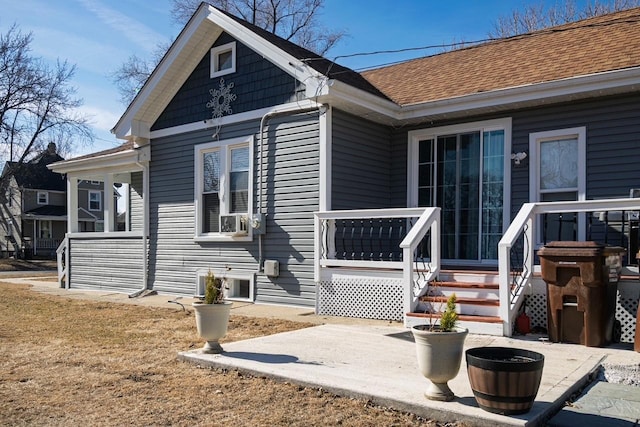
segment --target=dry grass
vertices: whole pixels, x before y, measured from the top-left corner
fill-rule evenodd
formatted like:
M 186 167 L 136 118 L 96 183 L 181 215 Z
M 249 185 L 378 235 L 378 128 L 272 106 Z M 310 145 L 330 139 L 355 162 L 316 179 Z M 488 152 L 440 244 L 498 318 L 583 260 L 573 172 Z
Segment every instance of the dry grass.
M 136 426 L 159 425 L 307 426 L 330 425 L 359 426 L 385 426 L 438 425 L 407 414 L 373 406 L 364 401 L 338 397 L 320 390 L 305 388 L 268 379 L 244 376 L 238 372 L 203 369 L 176 360 L 177 352 L 203 345 L 196 334 L 193 316 L 178 309 L 155 308 L 71 299 L 36 293 L 24 286 L 0 284 L 0 425 L 125 425 Z M 290 321 L 232 316 L 228 335 L 222 342 L 297 329 L 310 326 Z
M 57 268 L 56 261 L 54 260 L 28 260 L 8 258 L 0 258 L 0 271 L 31 271 L 54 270 Z

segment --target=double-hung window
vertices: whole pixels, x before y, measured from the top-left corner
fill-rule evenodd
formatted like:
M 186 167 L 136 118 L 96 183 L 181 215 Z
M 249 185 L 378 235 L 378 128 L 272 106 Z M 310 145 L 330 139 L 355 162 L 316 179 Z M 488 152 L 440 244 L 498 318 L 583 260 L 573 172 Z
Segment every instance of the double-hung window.
M 195 146 L 195 196 L 196 238 L 211 239 L 228 238 L 227 234 L 221 234 L 221 216 L 227 218 L 235 215 L 247 222 L 251 209 L 252 187 L 252 138 L 238 138 Z
M 102 209 L 101 204 L 101 192 L 99 191 L 89 191 L 88 193 L 89 209 L 91 211 L 99 211 Z
M 38 191 L 37 194 L 37 204 L 41 205 L 45 205 L 48 204 L 48 200 L 49 200 L 48 196 L 48 192 L 44 191 Z
M 580 201 L 586 199 L 586 127 L 573 128 L 531 133 L 529 137 L 531 162 L 530 175 L 530 200 L 545 202 L 570 201 Z M 578 215 L 577 228 L 575 228 L 572 215 L 564 215 L 571 218 L 562 218 L 557 214 L 548 214 L 545 220 L 545 224 L 540 223 L 538 229 L 544 231 L 545 237 L 541 232 L 537 237 L 538 243 L 542 243 L 546 240 L 571 240 L 584 238 L 585 234 L 584 215 Z

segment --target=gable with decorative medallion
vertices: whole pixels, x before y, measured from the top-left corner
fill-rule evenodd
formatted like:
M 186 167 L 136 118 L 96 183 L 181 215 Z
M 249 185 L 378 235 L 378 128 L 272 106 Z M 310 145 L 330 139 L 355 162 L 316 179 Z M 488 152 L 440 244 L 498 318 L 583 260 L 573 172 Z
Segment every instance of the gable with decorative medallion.
M 155 130 L 213 119 L 215 103 L 230 107 L 222 115 L 235 114 L 288 103 L 304 99 L 305 85 L 298 80 L 226 33 L 222 33 L 185 82 L 150 129 Z M 211 78 L 212 54 L 217 47 L 228 45 L 235 42 L 235 72 L 229 73 Z M 219 97 L 213 101 L 212 92 L 219 91 Z M 235 95 L 233 100 L 228 100 Z

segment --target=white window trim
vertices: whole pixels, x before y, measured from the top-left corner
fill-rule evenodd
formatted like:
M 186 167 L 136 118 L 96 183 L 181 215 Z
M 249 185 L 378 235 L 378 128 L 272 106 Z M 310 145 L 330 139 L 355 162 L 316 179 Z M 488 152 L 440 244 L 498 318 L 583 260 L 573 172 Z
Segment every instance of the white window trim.
M 577 200 L 582 201 L 586 200 L 586 127 L 579 127 L 560 129 L 548 131 L 529 133 L 529 156 L 530 160 L 529 177 L 529 185 L 530 191 L 529 198 L 530 202 L 536 202 L 540 201 L 539 175 L 540 163 L 540 142 L 560 139 L 577 138 L 578 144 L 578 179 Z M 578 223 L 578 239 L 584 240 L 586 237 L 586 222 L 583 214 L 580 213 Z M 542 245 L 540 231 L 536 237 L 537 246 Z
M 218 77 L 233 73 L 236 71 L 236 42 L 232 42 L 219 46 L 213 47 L 210 52 L 210 78 Z M 229 68 L 223 70 L 219 70 L 219 66 L 218 59 L 220 54 L 231 51 L 232 62 L 232 66 Z
M 418 207 L 418 185 L 419 179 L 418 175 L 419 171 L 418 163 L 419 153 L 419 143 L 421 140 L 434 139 L 439 136 L 476 131 L 482 132 L 496 130 L 504 130 L 504 175 L 503 198 L 503 230 L 507 229 L 510 223 L 511 195 L 511 162 L 510 157 L 512 141 L 512 121 L 511 117 L 484 121 L 471 122 L 454 125 L 423 129 L 408 132 L 407 182 L 407 207 Z
M 210 143 L 196 145 L 194 148 L 194 177 L 195 181 L 194 186 L 194 207 L 195 229 L 194 241 L 199 242 L 208 242 L 253 241 L 253 232 L 252 227 L 248 227 L 248 234 L 245 236 L 229 236 L 218 233 L 202 233 L 203 229 L 201 207 L 203 203 L 202 199 L 203 173 L 203 161 L 202 156 L 203 152 L 215 149 L 223 149 L 229 154 L 231 149 L 246 146 L 249 148 L 248 204 L 247 215 L 251 217 L 253 210 L 254 163 L 254 136 L 248 136 L 218 141 Z M 221 168 L 227 176 L 231 167 L 231 155 L 224 155 L 225 163 Z M 230 186 L 229 179 L 221 180 L 221 185 Z M 224 193 L 230 195 L 230 190 L 225 187 Z M 228 214 L 228 212 L 221 210 L 221 214 Z
M 51 220 L 38 220 L 39 224 L 38 225 L 38 231 L 37 238 L 46 239 L 51 239 L 53 235 L 52 222 Z M 47 226 L 46 228 L 47 228 L 49 232 L 49 237 L 38 237 L 42 234 L 43 226 L 46 222 Z
M 39 205 L 47 205 L 49 202 L 49 196 L 48 192 L 44 191 L 38 191 L 37 193 L 37 197 L 36 197 L 38 206 Z M 44 202 L 41 202 L 40 200 L 40 196 L 43 195 L 44 195 Z
M 194 296 L 199 297 L 204 297 L 204 285 L 206 277 L 211 270 L 217 278 L 221 278 L 223 281 L 228 279 L 235 280 L 244 280 L 249 281 L 249 298 L 233 297 L 229 297 L 227 288 L 224 290 L 225 294 L 225 300 L 236 301 L 253 302 L 255 299 L 255 274 L 252 272 L 230 270 L 226 270 L 222 272 L 203 268 L 204 269 L 198 269 L 196 273 L 196 283 Z
M 586 127 L 571 128 L 540 132 L 530 133 L 529 136 L 530 173 L 530 202 L 536 202 L 540 200 L 539 178 L 538 173 L 539 169 L 540 149 L 540 142 L 561 139 L 566 139 L 574 137 L 578 139 L 578 201 L 586 200 Z
M 101 211 L 102 209 L 102 198 L 101 191 L 99 191 L 89 190 L 88 193 L 87 198 L 87 202 L 89 211 Z M 91 194 L 98 194 L 98 199 L 99 207 L 96 209 L 92 209 L 91 206 Z

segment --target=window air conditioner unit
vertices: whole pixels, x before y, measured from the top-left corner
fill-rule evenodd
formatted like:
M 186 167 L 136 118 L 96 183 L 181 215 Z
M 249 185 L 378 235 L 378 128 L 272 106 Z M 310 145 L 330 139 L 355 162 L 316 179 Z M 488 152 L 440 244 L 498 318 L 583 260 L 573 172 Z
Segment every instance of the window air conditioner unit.
M 243 236 L 248 234 L 248 214 L 230 214 L 228 215 L 220 215 L 220 233 L 224 235 L 233 236 Z

